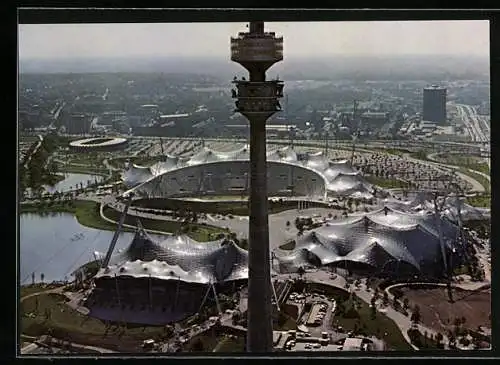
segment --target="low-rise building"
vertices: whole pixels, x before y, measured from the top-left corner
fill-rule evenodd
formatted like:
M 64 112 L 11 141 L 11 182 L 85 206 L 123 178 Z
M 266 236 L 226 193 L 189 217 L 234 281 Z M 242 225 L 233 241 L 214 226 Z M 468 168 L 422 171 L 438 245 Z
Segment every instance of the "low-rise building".
M 362 350 L 363 340 L 362 338 L 346 338 L 344 343 L 343 346 L 342 351 L 360 351 Z

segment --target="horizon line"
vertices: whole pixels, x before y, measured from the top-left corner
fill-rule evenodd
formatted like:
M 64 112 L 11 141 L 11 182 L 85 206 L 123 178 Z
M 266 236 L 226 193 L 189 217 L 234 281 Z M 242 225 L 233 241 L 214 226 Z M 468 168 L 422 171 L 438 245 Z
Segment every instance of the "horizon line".
M 287 57 L 287 60 L 292 59 L 302 59 L 306 58 L 311 59 L 317 59 L 335 57 L 364 57 L 368 58 L 389 57 L 460 57 L 465 58 L 469 57 L 486 58 L 490 58 L 490 54 L 475 54 L 447 53 L 409 53 L 401 54 L 397 53 L 393 54 L 388 53 L 384 54 L 356 53 L 351 54 L 331 53 L 333 54 L 313 55 L 309 56 L 301 55 L 293 55 L 293 58 Z M 96 59 L 135 58 L 169 58 L 173 59 L 178 58 L 189 58 L 196 59 L 198 58 L 224 60 L 231 61 L 229 57 L 227 59 L 223 57 L 211 55 L 134 55 L 112 56 L 106 56 L 78 56 L 56 57 L 18 57 L 18 61 L 33 60 L 70 60 L 87 59 L 85 60 Z

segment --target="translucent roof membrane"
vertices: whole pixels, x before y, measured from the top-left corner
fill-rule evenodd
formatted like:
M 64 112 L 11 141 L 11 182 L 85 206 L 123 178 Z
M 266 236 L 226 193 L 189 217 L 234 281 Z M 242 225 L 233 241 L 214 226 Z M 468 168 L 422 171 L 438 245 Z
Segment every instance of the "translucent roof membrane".
M 352 195 L 359 198 L 371 198 L 372 185 L 365 180 L 359 172 L 352 168 L 347 160 L 337 161 L 330 161 L 322 152 L 306 153 L 299 155 L 290 147 L 286 147 L 268 152 L 266 161 L 272 161 L 299 167 L 312 171 L 318 175 L 322 181 L 317 184 L 324 184 L 324 190 L 328 193 L 347 196 Z M 144 167 L 131 164 L 122 174 L 122 179 L 127 187 L 140 191 L 145 183 L 154 184 L 154 181 L 168 176 L 170 172 L 191 166 L 200 166 L 216 162 L 228 162 L 249 161 L 250 146 L 246 145 L 241 148 L 227 152 L 220 152 L 204 147 L 189 159 L 182 159 L 169 156 L 165 156 L 165 160 L 148 167 Z M 270 165 L 271 170 L 278 165 Z
M 297 268 L 305 264 L 312 255 L 323 265 L 348 261 L 366 264 L 380 270 L 390 262 L 403 262 L 412 266 L 417 270 L 421 270 L 422 266 L 442 261 L 438 224 L 441 225 L 444 243 L 447 250 L 457 246 L 458 227 L 446 219 L 440 218 L 439 224 L 433 214 L 401 212 L 389 207 L 384 208 L 373 212 L 351 216 L 341 220 L 333 220 L 314 230 L 308 232 L 297 238 L 296 248 L 288 253 L 277 253 L 277 260 L 285 266 Z
M 236 245 L 233 241 L 225 239 L 206 243 L 200 243 L 184 235 L 177 236 L 173 235 L 160 242 L 156 242 L 140 227 L 130 245 L 123 251 L 113 255 L 107 268 L 102 269 L 98 272 L 97 277 L 129 276 L 134 277 L 151 277 L 168 280 L 179 280 L 196 283 L 203 283 L 229 281 L 248 278 L 248 253 Z

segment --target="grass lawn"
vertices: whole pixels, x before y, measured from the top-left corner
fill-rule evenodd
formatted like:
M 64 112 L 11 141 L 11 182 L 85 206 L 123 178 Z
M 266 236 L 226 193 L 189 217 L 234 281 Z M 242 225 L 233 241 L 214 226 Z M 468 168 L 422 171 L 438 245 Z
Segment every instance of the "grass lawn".
M 278 247 L 281 249 L 284 250 L 293 250 L 295 248 L 296 244 L 294 240 L 292 240 Z
M 85 226 L 97 229 L 116 231 L 117 225 L 106 221 L 101 218 L 99 210 L 100 206 L 98 202 L 79 200 L 74 201 L 58 202 L 39 204 L 22 204 L 20 207 L 20 213 L 35 213 L 46 214 L 50 212 L 62 212 L 73 213 L 76 217 L 79 223 Z M 206 241 L 213 240 L 220 233 L 228 232 L 221 228 L 213 226 L 200 224 L 189 224 L 190 229 L 187 235 L 198 241 Z M 144 228 L 154 230 L 173 233 L 180 231 L 182 223 L 174 221 L 163 221 L 144 218 L 140 220 Z M 105 207 L 104 212 L 106 217 L 116 221 L 120 220 L 120 213 L 109 207 Z M 127 216 L 125 222 L 127 224 L 136 227 L 137 223 L 137 219 L 132 216 Z M 135 232 L 134 228 L 123 227 L 123 231 L 128 232 Z
M 426 338 L 419 330 L 413 329 L 408 330 L 408 332 L 410 339 L 414 336 L 414 340 L 412 340 L 412 343 L 419 348 L 419 350 L 423 351 L 428 350 L 437 350 L 441 349 L 438 346 L 436 341 L 432 339 L 428 338 Z
M 412 350 L 412 347 L 407 343 L 398 327 L 392 320 L 382 313 L 377 312 L 374 318 L 372 318 L 371 311 L 368 304 L 360 299 L 356 299 L 360 306 L 357 312 L 359 316 L 356 318 L 346 318 L 344 315 L 336 313 L 332 320 L 332 324 L 334 327 L 341 326 L 347 331 L 355 330 L 355 326 L 360 333 L 368 336 L 372 335 L 383 340 L 387 343 L 388 347 L 394 350 L 399 350 L 403 351 Z M 343 302 L 346 309 L 345 314 L 353 304 L 353 299 L 351 298 Z
M 46 180 L 47 184 L 47 185 L 52 186 L 56 185 L 59 182 L 65 179 L 65 178 L 64 174 L 56 173 L 58 174 L 52 174 L 48 175 Z
M 226 336 L 224 336 L 219 342 L 216 347 L 216 352 L 230 353 L 235 352 L 245 352 L 246 345 L 245 342 L 245 338 L 241 337 L 235 337 L 237 338 Z
M 489 167 L 487 163 L 475 163 L 477 164 L 472 164 L 466 165 L 466 167 L 489 175 L 491 172 Z
M 228 231 L 218 227 L 200 224 L 188 224 L 189 230 L 186 234 L 197 241 L 207 241 L 214 240 L 217 235 L 221 233 L 227 233 Z M 176 233 L 181 231 L 182 222 L 163 220 L 157 220 L 146 218 L 141 218 L 140 221 L 144 228 L 154 230 L 165 232 Z M 115 221 L 119 221 L 121 213 L 107 206 L 104 209 L 104 215 L 109 218 Z M 137 218 L 133 216 L 128 215 L 125 219 L 125 224 L 136 226 L 137 224 Z
M 408 186 L 407 184 L 399 180 L 395 179 L 387 179 L 382 177 L 378 177 L 374 175 L 364 175 L 365 179 L 369 182 L 375 185 L 379 186 L 383 188 L 404 188 Z
M 469 168 L 486 174 L 490 174 L 490 169 L 487 163 L 484 162 L 484 158 L 455 155 L 441 156 L 437 155 L 437 160 L 448 164 L 460 166 L 465 168 Z
M 290 316 L 280 311 L 278 315 L 279 316 L 277 321 L 273 321 L 273 330 L 280 331 L 297 330 L 297 322 Z
M 188 342 L 183 346 L 183 352 L 212 352 L 213 350 L 224 337 L 213 335 L 211 331 L 206 332 L 198 335 L 194 337 Z
M 164 327 L 142 326 L 130 326 L 121 333 L 112 329 L 106 330 L 105 324 L 100 320 L 80 314 L 67 306 L 65 302 L 66 298 L 59 294 L 42 294 L 27 299 L 20 304 L 21 328 L 23 334 L 31 336 L 38 336 L 50 333 L 55 337 L 63 339 L 68 338 L 77 343 L 105 347 L 125 352 L 136 352 L 141 350 L 142 341 L 151 338 L 158 340 L 163 336 Z M 47 311 L 51 314 L 46 318 Z
M 476 197 L 471 197 L 467 198 L 467 203 L 471 205 L 476 207 L 491 208 L 491 197 L 489 196 L 474 196 Z
M 420 150 L 412 153 L 410 153 L 410 157 L 421 160 L 426 161 L 430 161 L 427 157 L 427 156 L 429 152 L 425 150 Z
M 133 206 L 152 209 L 160 209 L 174 211 L 191 211 L 203 213 L 242 216 L 248 216 L 249 214 L 248 204 L 247 200 L 235 201 L 218 201 L 214 202 L 208 201 L 202 201 L 186 200 L 170 198 L 154 198 L 152 199 L 139 199 L 133 202 Z M 268 207 L 269 214 L 273 214 L 292 209 L 296 209 L 298 203 L 290 201 L 274 202 L 270 201 Z M 237 200 L 241 198 L 241 195 L 236 195 L 230 198 Z
M 489 193 L 491 192 L 491 185 L 490 181 L 480 174 L 469 171 L 467 168 L 462 167 L 458 170 L 462 173 L 471 177 L 476 180 L 484 187 L 486 192 Z
M 98 168 L 88 165 L 90 166 L 86 166 L 74 165 L 69 164 L 67 165 L 59 165 L 59 172 L 76 173 L 107 176 L 109 174 L 109 170 L 105 168 Z
M 163 160 L 165 156 L 136 156 L 138 157 L 133 157 L 130 159 L 132 163 L 139 165 L 148 166 L 156 163 Z M 125 159 L 123 159 L 124 163 Z
M 105 230 L 116 230 L 117 225 L 105 221 L 100 217 L 99 210 L 100 204 L 92 201 L 74 200 L 76 201 L 55 202 L 51 203 L 22 204 L 20 207 L 20 213 L 38 213 L 43 215 L 48 213 L 65 212 L 74 214 L 80 224 L 88 227 Z M 124 228 L 123 231 L 134 232 L 133 229 Z
M 29 143 L 38 142 L 38 136 L 26 135 L 20 135 L 19 138 L 19 143 Z
M 20 287 L 20 296 L 21 298 L 32 294 L 52 289 L 56 287 L 56 286 L 49 284 L 35 283 L 37 284 L 24 285 Z
M 118 157 L 110 159 L 108 161 L 110 165 L 116 167 L 123 168 L 126 161 L 129 160 L 134 164 L 142 166 L 150 166 L 164 159 L 164 156 L 157 155 L 159 156 L 146 156 L 124 157 Z
M 392 155 L 402 156 L 406 153 L 411 153 L 412 152 L 406 149 L 402 149 L 386 148 L 388 149 L 380 148 L 369 148 L 374 152 L 378 152 L 383 153 L 394 154 Z

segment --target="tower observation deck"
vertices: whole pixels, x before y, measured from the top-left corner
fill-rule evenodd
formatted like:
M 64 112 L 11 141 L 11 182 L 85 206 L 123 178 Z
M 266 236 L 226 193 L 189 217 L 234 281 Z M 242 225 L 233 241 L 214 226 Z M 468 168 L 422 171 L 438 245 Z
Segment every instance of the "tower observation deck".
M 264 21 L 258 21 L 249 23 L 249 32 L 240 32 L 236 38 L 231 38 L 231 60 L 240 64 L 249 71 L 249 79 L 233 79 L 236 89 L 232 89 L 232 95 L 236 100 L 236 110 L 247 118 L 250 124 L 250 186 L 249 257 L 248 320 L 247 352 L 271 352 L 273 347 L 272 316 L 272 297 L 270 265 L 268 215 L 267 174 L 266 167 L 266 133 L 265 124 L 268 118 L 281 109 L 279 98 L 283 97 L 284 82 L 277 80 L 266 81 L 266 71 L 275 63 L 283 60 L 283 37 L 277 37 L 271 32 L 264 32 Z

